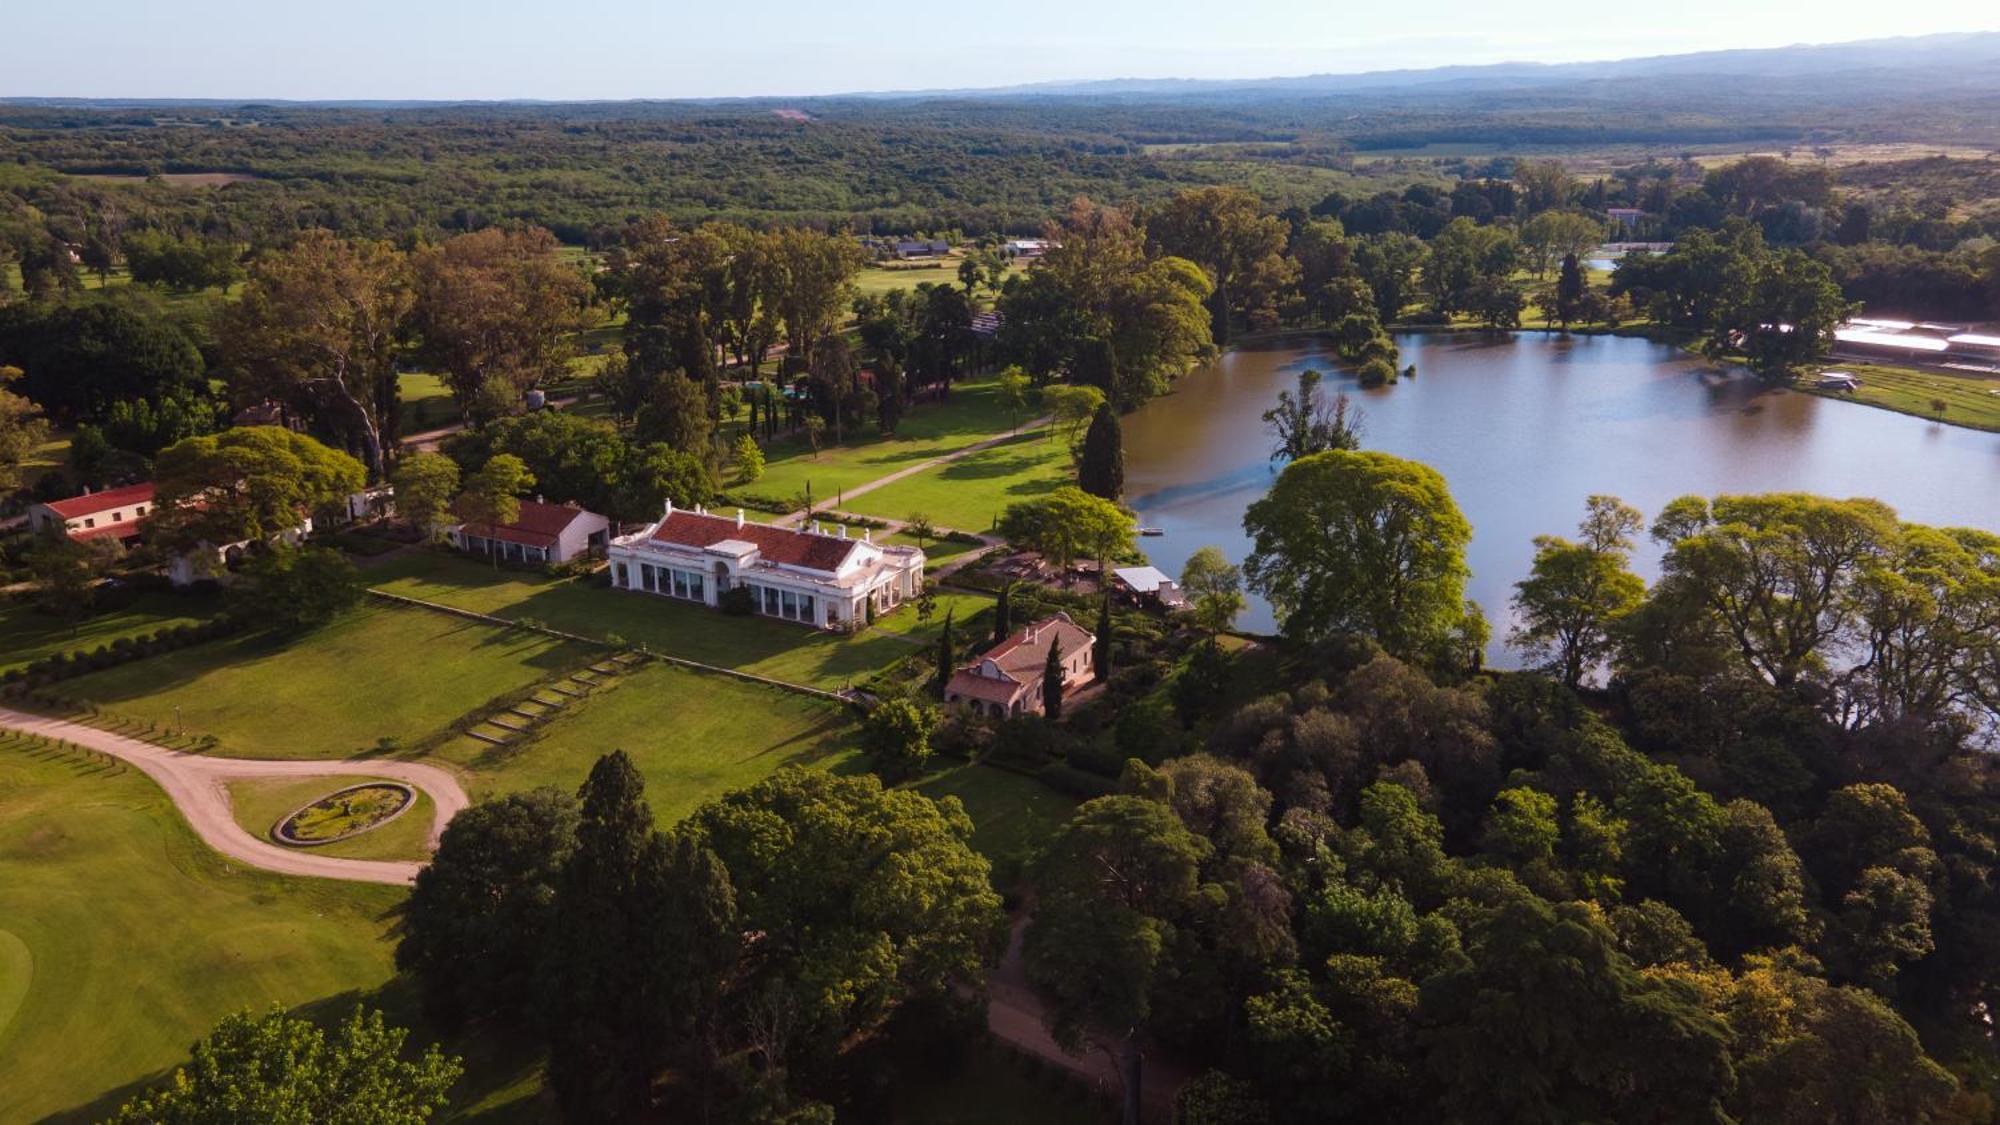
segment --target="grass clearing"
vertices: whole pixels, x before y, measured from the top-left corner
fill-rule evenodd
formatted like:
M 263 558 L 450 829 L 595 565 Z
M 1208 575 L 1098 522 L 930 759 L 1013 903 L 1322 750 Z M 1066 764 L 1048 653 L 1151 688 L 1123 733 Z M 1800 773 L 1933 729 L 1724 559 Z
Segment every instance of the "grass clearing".
M 1988 431 L 2000 431 L 2000 378 L 1870 364 L 1830 363 L 1827 369 L 1854 373 L 1861 382 L 1857 392 L 1821 391 L 1812 386 L 1815 376 L 1804 376 L 1797 389 L 1827 398 L 1855 402 L 1964 427 Z M 1941 401 L 1946 407 L 1940 416 L 1933 403 Z
M 765 617 L 734 617 L 694 604 L 513 571 L 498 571 L 474 561 L 438 552 L 412 552 L 372 569 L 367 576 L 374 587 L 392 593 L 515 620 L 529 620 L 579 635 L 616 640 L 667 655 L 830 690 L 858 684 L 934 639 L 943 622 L 945 599 L 929 623 L 917 623 L 913 606 L 881 619 L 877 627 L 854 634 L 830 633 Z M 991 601 L 974 595 L 946 595 L 968 599 L 957 606 L 955 627 L 962 628 Z
M 0 602 L 0 671 L 25 666 L 41 658 L 63 652 L 91 650 L 124 637 L 129 637 L 207 620 L 222 609 L 218 599 L 184 594 L 144 593 L 133 598 L 128 606 L 81 620 L 74 628 L 57 617 L 38 611 L 32 603 L 18 599 Z
M 42 749 L 20 739 L 0 738 L 0 933 L 0 1034 L 0 1121 L 102 1120 L 142 1085 L 185 1058 L 188 1045 L 233 1009 L 297 1005 L 375 989 L 391 977 L 391 913 L 406 893 L 400 888 L 275 876 L 234 865 L 202 845 L 164 796 L 139 770 L 76 754 Z
M 440 375 L 418 372 L 406 372 L 397 376 L 401 406 L 399 429 L 403 435 L 428 431 L 457 423 L 461 417 L 458 404 Z
M 366 606 L 321 629 L 296 638 L 254 633 L 149 658 L 64 682 L 61 693 L 96 704 L 110 714 L 218 737 L 222 754 L 279 759 L 342 758 L 374 750 L 384 738 L 406 747 L 492 699 L 550 674 L 587 662 L 593 654 L 576 644 L 424 610 L 375 604 Z
M 953 1070 L 906 1083 L 897 1096 L 898 1120 L 927 1125 L 1017 1125 L 1026 1121 L 1040 1125 L 1101 1125 L 1116 1118 L 1106 1104 L 1093 1104 L 1077 1094 L 1074 1085 L 1053 1086 L 1046 1071 L 1013 1057 L 997 1046 L 985 1042 L 972 1047 Z
M 280 818 L 309 803 L 350 786 L 391 779 L 343 776 L 306 779 L 278 778 L 247 779 L 229 782 L 228 789 L 232 812 L 239 825 L 260 839 L 267 839 Z M 421 860 L 429 858 L 428 835 L 437 811 L 429 795 L 418 789 L 416 802 L 388 823 L 353 837 L 308 849 L 312 854 L 343 858 L 378 860 Z
M 660 824 L 673 823 L 707 800 L 760 781 L 787 764 L 844 771 L 860 768 L 854 713 L 843 706 L 776 689 L 655 662 L 621 677 L 612 685 L 566 705 L 525 741 L 501 747 L 464 737 L 447 744 L 437 755 L 460 767 L 475 799 L 547 785 L 574 793 L 599 757 L 614 750 L 625 750 L 647 781 L 647 798 Z
M 915 511 L 928 515 L 937 526 L 978 533 L 990 530 L 1009 505 L 1045 494 L 1073 479 L 1070 456 L 1065 444 L 1056 438 L 1022 437 L 914 475 L 852 499 L 842 509 L 855 514 L 900 519 Z
M 1016 880 L 1022 867 L 1070 817 L 1079 802 L 1031 777 L 976 763 L 958 766 L 914 783 L 911 787 L 933 798 L 958 797 L 974 823 L 973 846 L 996 866 L 996 878 L 1003 886 Z
M 1032 403 L 1011 414 L 998 400 L 997 379 L 961 382 L 944 401 L 929 401 L 911 406 L 899 423 L 896 435 L 884 437 L 869 426 L 863 434 L 849 435 L 846 444 L 832 445 L 830 432 L 817 456 L 803 437 L 780 439 L 764 449 L 767 461 L 764 477 L 742 489 L 762 496 L 795 497 L 810 489 L 815 501 L 836 499 L 843 490 L 875 480 L 919 463 L 1007 433 L 1038 415 Z M 899 520 L 910 513 L 906 509 L 891 514 Z

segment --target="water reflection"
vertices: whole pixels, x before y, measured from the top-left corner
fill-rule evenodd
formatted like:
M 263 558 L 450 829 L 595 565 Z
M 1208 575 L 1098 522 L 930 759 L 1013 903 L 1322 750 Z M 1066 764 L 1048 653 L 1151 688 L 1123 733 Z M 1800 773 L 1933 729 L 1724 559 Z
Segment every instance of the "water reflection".
M 2000 436 L 1760 386 L 1754 381 L 1639 338 L 1404 334 L 1397 340 L 1419 377 L 1393 387 L 1362 392 L 1339 368 L 1324 340 L 1290 340 L 1238 349 L 1182 381 L 1175 394 L 1148 404 L 1125 422 L 1128 493 L 1143 522 L 1167 532 L 1142 544 L 1157 566 L 1176 574 L 1194 549 L 1213 542 L 1239 562 L 1250 548 L 1240 528 L 1243 511 L 1267 489 L 1276 471 L 1261 415 L 1309 367 L 1327 373 L 1327 388 L 1347 391 L 1365 411 L 1363 445 L 1430 463 L 1444 473 L 1473 526 L 1471 592 L 1496 623 L 1495 661 L 1508 662 L 1501 645 L 1512 584 L 1527 572 L 1535 534 L 1571 532 L 1589 493 L 1613 492 L 1652 515 L 1679 494 L 1795 490 L 1880 497 L 1913 521 L 2000 528 Z M 1259 630 L 1275 627 L 1268 607 L 1256 602 L 1242 624 Z M 1647 542 L 1637 561 L 1650 579 L 1658 556 Z

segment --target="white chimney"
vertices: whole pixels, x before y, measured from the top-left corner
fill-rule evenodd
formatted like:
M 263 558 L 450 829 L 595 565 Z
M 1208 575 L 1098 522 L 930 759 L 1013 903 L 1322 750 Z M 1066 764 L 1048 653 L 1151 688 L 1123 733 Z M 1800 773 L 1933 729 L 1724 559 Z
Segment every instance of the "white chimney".
M 848 537 L 848 529 L 846 525 L 840 525 L 839 530 L 839 535 L 842 540 L 846 540 Z
M 736 525 L 739 529 L 743 527 L 745 522 L 745 510 L 739 507 L 736 518 Z
M 863 541 L 866 543 L 872 543 L 872 529 L 864 529 L 864 534 Z
M 670 518 L 674 512 L 674 504 L 670 497 L 664 503 L 663 514 L 663 518 Z

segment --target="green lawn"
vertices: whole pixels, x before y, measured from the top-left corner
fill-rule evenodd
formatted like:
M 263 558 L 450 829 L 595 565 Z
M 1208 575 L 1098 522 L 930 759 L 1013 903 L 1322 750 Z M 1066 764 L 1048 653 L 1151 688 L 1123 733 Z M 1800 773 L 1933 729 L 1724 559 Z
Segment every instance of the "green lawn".
M 1803 376 L 1799 389 L 1833 399 L 1852 401 L 1981 430 L 2000 431 L 2000 379 L 1867 364 L 1829 363 L 1828 369 L 1850 372 L 1859 378 L 1862 386 L 1854 393 L 1816 391 L 1812 386 L 1816 375 Z M 1934 410 L 1933 402 L 1942 399 L 1946 407 L 1942 417 Z
M 398 426 L 402 434 L 419 433 L 455 423 L 461 418 L 458 405 L 439 375 L 408 371 L 399 376 L 398 382 L 402 408 Z
M 466 738 L 445 745 L 438 755 L 461 767 L 475 799 L 544 785 L 575 792 L 598 757 L 617 749 L 630 755 L 647 781 L 647 797 L 660 824 L 676 821 L 701 804 L 728 791 L 752 785 L 788 763 L 838 769 L 859 768 L 854 714 L 842 705 L 712 674 L 656 663 L 644 667 L 579 701 L 570 702 L 522 743 L 501 747 Z
M 944 617 L 946 598 L 929 624 L 918 624 L 913 606 L 882 619 L 877 629 L 851 635 L 829 633 L 764 617 L 734 617 L 688 603 L 511 571 L 498 571 L 473 561 L 437 552 L 417 552 L 397 558 L 367 572 L 370 583 L 384 591 L 512 619 L 526 619 L 584 636 L 617 639 L 664 654 L 826 689 L 836 689 L 862 681 L 935 638 Z M 961 626 L 988 603 L 949 597 Z
M 405 893 L 401 888 L 278 877 L 232 865 L 202 845 L 161 792 L 137 770 L 42 750 L 0 738 L 0 1075 L 0 1121 L 101 1120 L 145 1083 L 185 1058 L 188 1045 L 233 1009 L 312 1003 L 375 989 L 392 976 L 391 912 Z
M 989 379 L 958 384 L 944 402 L 925 402 L 910 406 L 892 437 L 882 437 L 870 425 L 862 434 L 849 434 L 847 443 L 835 447 L 830 431 L 820 452 L 815 456 L 804 438 L 779 440 L 767 446 L 765 475 L 753 484 L 730 486 L 763 496 L 794 497 L 810 488 L 815 501 L 836 499 L 842 490 L 886 476 L 915 464 L 1009 432 L 1016 425 L 1037 416 L 1031 403 L 1012 416 L 997 401 L 997 380 Z M 887 513 L 899 519 L 909 515 L 908 509 Z
M 957 766 L 914 783 L 914 788 L 932 798 L 955 796 L 963 803 L 974 825 L 973 845 L 995 865 L 996 880 L 1004 886 L 1018 878 L 1021 867 L 1069 818 L 1079 802 L 1034 779 L 990 766 L 971 764 Z
M 310 802 L 347 787 L 381 779 L 350 776 L 307 779 L 276 778 L 239 780 L 228 784 L 232 812 L 240 826 L 258 838 L 266 840 L 278 820 Z M 351 838 L 311 848 L 312 854 L 357 859 L 423 860 L 429 857 L 428 834 L 437 811 L 430 797 L 420 789 L 413 805 L 388 823 Z
M 111 714 L 219 738 L 221 753 L 267 758 L 346 757 L 372 749 L 385 737 L 407 746 L 498 696 L 594 657 L 585 647 L 430 611 L 372 604 L 297 639 L 252 634 L 153 657 L 63 682 L 62 694 L 97 704 Z
M 988 531 L 1010 504 L 1044 494 L 1073 479 L 1069 453 L 1062 440 L 1024 437 L 931 469 L 846 501 L 842 510 L 861 515 L 901 519 L 915 511 L 928 515 L 937 526 L 978 533 Z
M 40 612 L 30 602 L 15 600 L 0 601 L 0 671 L 23 666 L 41 658 L 65 651 L 90 650 L 125 636 L 135 636 L 207 619 L 222 608 L 216 599 L 189 595 L 149 593 L 136 597 L 128 607 L 84 619 L 73 628 L 53 615 Z

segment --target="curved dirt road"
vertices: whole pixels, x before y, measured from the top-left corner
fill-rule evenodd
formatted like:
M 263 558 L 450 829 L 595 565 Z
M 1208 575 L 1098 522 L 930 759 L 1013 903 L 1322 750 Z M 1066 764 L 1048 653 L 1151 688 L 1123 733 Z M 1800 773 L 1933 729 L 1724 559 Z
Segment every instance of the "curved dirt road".
M 234 780 L 273 777 L 369 776 L 404 781 L 429 794 L 436 810 L 429 841 L 434 848 L 447 822 L 470 803 L 467 794 L 451 773 L 433 766 L 385 760 L 257 760 L 187 754 L 81 724 L 0 707 L 0 727 L 54 738 L 116 757 L 137 766 L 163 789 L 201 839 L 217 852 L 250 866 L 282 874 L 390 884 L 411 884 L 424 864 L 418 862 L 344 859 L 279 846 L 242 829 L 232 814 L 226 783 Z

